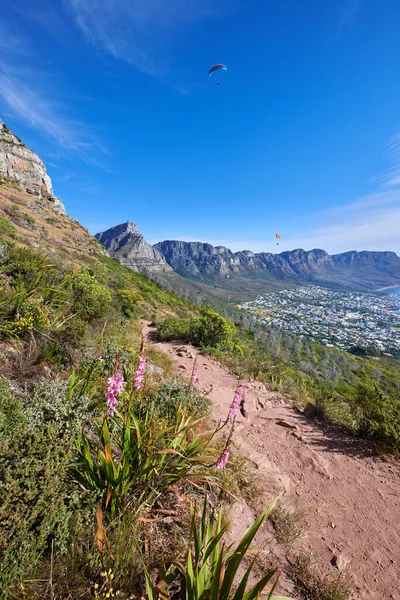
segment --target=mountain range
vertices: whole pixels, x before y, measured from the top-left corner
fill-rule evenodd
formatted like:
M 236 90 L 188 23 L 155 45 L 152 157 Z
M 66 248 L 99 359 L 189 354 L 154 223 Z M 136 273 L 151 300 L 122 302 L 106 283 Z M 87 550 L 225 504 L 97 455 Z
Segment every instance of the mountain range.
M 297 249 L 276 254 L 270 253 L 255 253 L 246 250 L 235 253 L 223 246 L 213 246 L 207 243 L 167 240 L 150 246 L 132 223 L 126 222 L 95 236 L 105 247 L 110 255 L 136 270 L 141 270 L 155 279 L 161 273 L 168 278 L 174 273 L 189 281 L 208 287 L 219 293 L 230 292 L 238 299 L 251 297 L 258 293 L 311 283 L 334 288 L 363 290 L 368 291 L 386 287 L 400 285 L 400 258 L 393 252 L 352 251 L 334 255 L 330 255 L 322 249 L 307 250 Z
M 400 286 L 400 258 L 393 252 L 354 251 L 331 255 L 320 249 L 307 251 L 300 249 L 278 253 L 255 253 L 245 250 L 236 253 L 223 246 L 213 246 L 207 243 L 166 240 L 152 246 L 148 244 L 135 225 L 129 221 L 99 233 L 93 238 L 81 224 L 67 215 L 62 202 L 54 194 L 51 181 L 40 158 L 0 121 L 0 217 L 10 222 L 15 240 L 20 235 L 24 242 L 51 252 L 55 249 L 73 257 L 79 252 L 82 257 L 98 253 L 107 253 L 129 267 L 154 279 L 166 287 L 198 301 L 225 299 L 229 296 L 235 301 L 251 299 L 258 294 L 311 283 L 338 289 L 353 289 L 368 291 L 391 286 Z

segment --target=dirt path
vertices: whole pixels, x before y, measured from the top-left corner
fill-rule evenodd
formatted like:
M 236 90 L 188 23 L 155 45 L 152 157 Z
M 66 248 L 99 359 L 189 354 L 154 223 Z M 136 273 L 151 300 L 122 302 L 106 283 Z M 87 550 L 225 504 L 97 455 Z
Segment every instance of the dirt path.
M 350 570 L 355 586 L 355 597 L 361 600 L 400 600 L 400 469 L 398 464 L 374 458 L 362 444 L 337 432 L 330 432 L 322 429 L 286 404 L 280 394 L 267 390 L 263 384 L 242 379 L 241 389 L 245 392 L 246 417 L 238 416 L 234 436 L 235 446 L 254 463 L 262 479 L 264 492 L 258 501 L 264 508 L 282 491 L 285 504 L 307 510 L 304 526 L 305 535 L 298 542 L 299 548 L 314 555 L 328 570 L 334 556 L 339 557 L 339 567 Z M 199 356 L 197 364 L 199 375 L 198 389 L 211 399 L 213 419 L 217 422 L 225 418 L 237 385 L 237 378 L 222 365 L 210 357 Z M 184 377 L 190 377 L 195 350 L 189 346 L 163 343 L 155 345 L 168 354 Z M 250 508 L 238 503 L 232 507 L 232 538 L 240 536 L 252 522 L 255 514 Z M 265 532 L 265 547 L 272 543 L 271 532 Z M 288 581 L 284 579 L 281 592 L 291 592 Z M 148 341 L 151 327 L 145 323 L 145 334 Z

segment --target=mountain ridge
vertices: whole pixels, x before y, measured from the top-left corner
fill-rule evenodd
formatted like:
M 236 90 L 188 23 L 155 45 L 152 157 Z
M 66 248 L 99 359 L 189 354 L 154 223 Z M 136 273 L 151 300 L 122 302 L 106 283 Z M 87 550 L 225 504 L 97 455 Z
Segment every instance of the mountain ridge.
M 381 287 L 400 284 L 400 259 L 395 252 L 387 251 L 352 251 L 331 255 L 321 249 L 310 250 L 296 249 L 275 254 L 268 252 L 254 253 L 248 250 L 233 252 L 223 246 L 215 247 L 207 243 L 166 240 L 153 246 L 163 254 L 168 264 L 181 276 L 208 283 L 213 283 L 225 281 L 225 287 L 232 289 L 232 285 L 226 283 L 232 278 L 239 280 L 267 280 L 292 284 L 301 284 L 307 281 L 326 285 L 343 286 L 353 285 L 362 289 L 371 290 Z
M 163 255 L 155 248 L 146 242 L 145 238 L 139 231 L 134 223 L 129 221 L 110 228 L 103 232 L 96 233 L 94 237 L 103 245 L 111 257 L 119 260 L 123 264 L 138 272 L 146 274 L 151 273 L 172 273 L 173 269 L 167 264 Z

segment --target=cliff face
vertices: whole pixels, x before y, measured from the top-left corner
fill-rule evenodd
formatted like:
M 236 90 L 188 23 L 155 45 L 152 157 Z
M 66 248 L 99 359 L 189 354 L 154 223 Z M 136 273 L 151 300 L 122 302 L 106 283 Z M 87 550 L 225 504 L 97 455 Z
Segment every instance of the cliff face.
M 36 154 L 25 146 L 18 137 L 9 130 L 0 119 L 0 180 L 10 181 L 14 183 L 23 190 L 28 193 L 36 196 L 41 200 L 46 200 L 55 212 L 61 214 L 65 214 L 65 209 L 61 201 L 54 195 L 51 180 L 47 173 L 44 164 Z
M 234 278 L 238 283 L 238 278 L 248 280 L 248 290 L 255 286 L 257 281 L 263 280 L 301 284 L 309 282 L 345 287 L 356 287 L 362 289 L 374 289 L 388 285 L 396 285 L 400 283 L 400 259 L 394 252 L 349 252 L 331 256 L 323 250 L 317 249 L 306 251 L 299 249 L 278 254 L 243 251 L 234 253 L 224 247 L 215 247 L 197 242 L 164 241 L 154 245 L 164 256 L 168 264 L 180 275 L 209 283 L 212 279 L 213 283 Z M 225 282 L 223 287 L 233 289 L 233 282 Z
M 111 257 L 118 259 L 121 263 L 129 267 L 135 271 L 147 274 L 173 273 L 173 269 L 169 266 L 160 252 L 147 243 L 134 224 L 128 221 L 128 222 L 113 227 L 104 232 L 98 233 L 95 236 L 106 249 Z

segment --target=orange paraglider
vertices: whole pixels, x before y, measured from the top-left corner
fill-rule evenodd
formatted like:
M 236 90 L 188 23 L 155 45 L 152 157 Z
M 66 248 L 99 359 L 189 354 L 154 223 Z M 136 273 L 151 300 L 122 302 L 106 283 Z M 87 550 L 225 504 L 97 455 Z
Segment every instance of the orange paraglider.
M 276 234 L 276 239 L 280 239 L 281 238 L 281 234 L 279 233 Z M 276 245 L 279 245 L 279 243 L 278 241 Z

